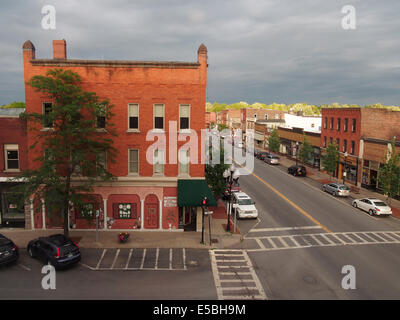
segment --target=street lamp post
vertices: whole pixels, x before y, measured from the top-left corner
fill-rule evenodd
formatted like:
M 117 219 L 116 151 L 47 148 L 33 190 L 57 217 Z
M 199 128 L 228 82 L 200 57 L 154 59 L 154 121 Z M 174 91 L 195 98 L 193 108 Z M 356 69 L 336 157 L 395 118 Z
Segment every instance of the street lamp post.
M 348 154 L 347 151 L 344 154 L 344 162 L 343 177 L 343 184 L 345 184 L 345 178 L 347 174 L 346 166 L 346 162 Z
M 298 163 L 298 152 L 299 142 L 296 142 L 296 166 Z
M 235 171 L 235 167 L 232 163 L 230 167 L 230 168 L 224 171 L 223 176 L 227 181 L 228 187 L 228 198 L 229 208 L 227 216 L 227 226 L 226 231 L 229 232 L 230 230 L 230 219 L 232 204 L 232 189 L 233 181 L 238 179 L 238 175 Z

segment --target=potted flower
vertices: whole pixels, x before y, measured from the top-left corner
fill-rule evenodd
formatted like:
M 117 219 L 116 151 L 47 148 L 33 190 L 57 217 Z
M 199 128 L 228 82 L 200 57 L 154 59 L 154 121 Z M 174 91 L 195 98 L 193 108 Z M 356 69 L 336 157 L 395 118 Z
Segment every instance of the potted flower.
M 119 232 L 118 238 L 121 243 L 123 243 L 127 242 L 127 241 L 129 237 L 129 233 L 125 232 L 121 232 L 120 234 Z

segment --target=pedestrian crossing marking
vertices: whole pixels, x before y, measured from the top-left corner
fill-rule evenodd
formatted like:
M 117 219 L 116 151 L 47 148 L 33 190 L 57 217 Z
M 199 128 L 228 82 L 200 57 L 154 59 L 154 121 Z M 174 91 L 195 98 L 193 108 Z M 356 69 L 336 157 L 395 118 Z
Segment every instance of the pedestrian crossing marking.
M 304 234 L 275 236 L 248 236 L 243 239 L 246 240 L 255 240 L 259 247 L 254 249 L 247 249 L 247 252 L 258 251 L 270 251 L 290 249 L 300 248 L 332 246 L 374 244 L 400 244 L 400 237 L 398 231 L 359 231 L 355 232 L 346 232 L 326 233 Z M 263 243 L 265 242 L 270 243 L 270 247 L 266 247 Z M 278 240 L 283 246 L 276 245 Z M 288 239 L 292 240 L 293 244 L 289 244 Z M 300 241 L 306 244 L 301 244 Z
M 260 299 L 265 300 L 267 297 L 261 284 L 255 272 L 251 262 L 245 250 L 240 250 L 219 249 L 217 250 L 209 250 L 211 263 L 218 300 L 229 299 L 239 300 L 250 299 Z M 234 279 L 220 279 L 225 276 L 234 276 Z M 230 264 L 238 262 L 243 263 L 241 266 Z M 247 280 L 240 277 L 241 275 L 249 277 Z M 228 265 L 219 265 L 222 263 L 228 263 Z M 226 259 L 233 257 L 237 259 Z

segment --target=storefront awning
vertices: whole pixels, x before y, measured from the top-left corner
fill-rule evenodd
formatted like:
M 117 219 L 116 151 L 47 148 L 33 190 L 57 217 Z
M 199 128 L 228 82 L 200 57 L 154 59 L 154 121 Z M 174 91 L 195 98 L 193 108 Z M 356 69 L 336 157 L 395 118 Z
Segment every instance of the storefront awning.
M 210 189 L 205 180 L 201 179 L 191 179 L 185 180 L 181 179 L 183 180 L 178 180 L 178 207 L 198 207 L 202 206 L 202 201 L 204 197 L 208 197 L 208 206 L 217 206 L 217 203 Z

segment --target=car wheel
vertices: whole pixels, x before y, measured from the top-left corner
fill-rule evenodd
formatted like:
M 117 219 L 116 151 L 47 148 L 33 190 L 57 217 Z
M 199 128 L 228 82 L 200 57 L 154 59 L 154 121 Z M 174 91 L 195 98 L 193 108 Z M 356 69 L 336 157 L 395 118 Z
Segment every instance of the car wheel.
M 326 189 L 323 185 L 322 190 L 324 192 L 326 192 Z
M 337 194 L 339 193 L 335 192 L 332 194 L 336 197 L 339 195 Z
M 358 207 L 356 202 L 353 202 L 353 206 L 354 208 L 358 208 Z
M 368 212 L 370 216 L 373 216 L 374 214 L 374 212 L 371 208 Z

